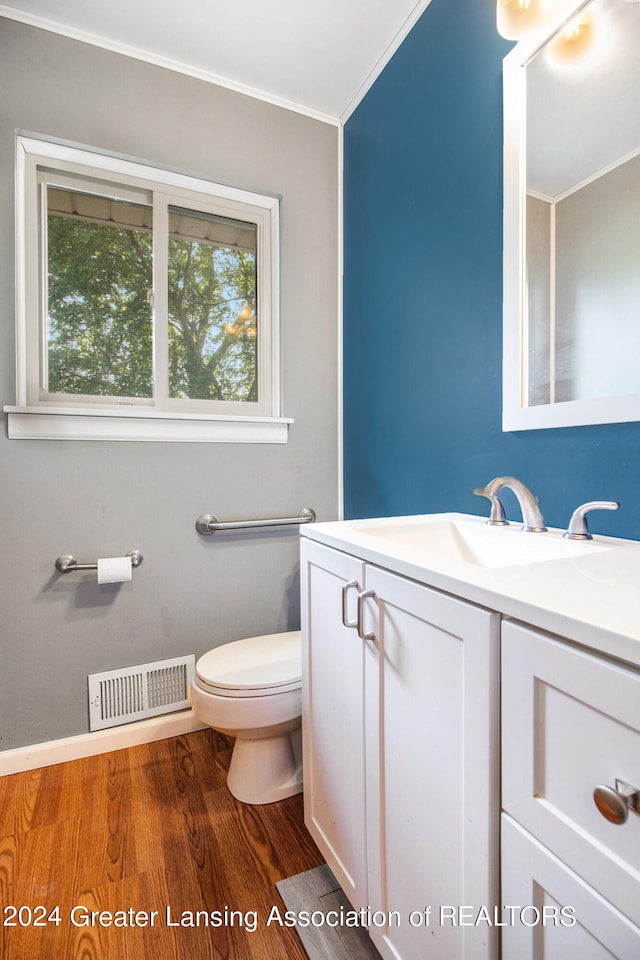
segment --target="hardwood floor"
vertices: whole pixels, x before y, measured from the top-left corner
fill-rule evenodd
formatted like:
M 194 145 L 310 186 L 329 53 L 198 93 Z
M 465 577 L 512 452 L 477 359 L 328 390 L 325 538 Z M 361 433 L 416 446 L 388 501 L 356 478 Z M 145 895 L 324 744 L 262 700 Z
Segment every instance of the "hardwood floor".
M 232 960 L 306 960 L 295 930 L 267 921 L 273 905 L 285 910 L 274 883 L 320 864 L 323 860 L 303 824 L 301 795 L 272 805 L 248 806 L 236 802 L 225 787 L 230 751 L 227 743 L 210 729 L 176 738 L 0 778 L 0 957 L 4 960 Z

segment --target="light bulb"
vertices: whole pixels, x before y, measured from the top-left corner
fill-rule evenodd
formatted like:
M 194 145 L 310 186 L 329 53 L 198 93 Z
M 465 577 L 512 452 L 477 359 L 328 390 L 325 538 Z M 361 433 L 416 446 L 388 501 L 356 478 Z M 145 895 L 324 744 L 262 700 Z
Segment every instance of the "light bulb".
M 520 40 L 528 33 L 542 25 L 546 18 L 548 4 L 543 0 L 497 0 L 497 30 L 504 38 L 512 40 Z
M 588 57 L 594 48 L 597 34 L 595 17 L 590 7 L 586 7 L 570 20 L 551 42 L 547 51 L 550 62 L 558 66 L 571 65 Z

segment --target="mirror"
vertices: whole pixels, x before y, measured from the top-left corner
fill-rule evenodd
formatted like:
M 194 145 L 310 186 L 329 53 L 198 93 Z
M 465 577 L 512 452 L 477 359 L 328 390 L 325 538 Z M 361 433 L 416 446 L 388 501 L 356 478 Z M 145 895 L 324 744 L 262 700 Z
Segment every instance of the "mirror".
M 504 383 L 503 430 L 512 430 L 640 420 L 640 2 L 636 0 L 563 0 L 555 6 L 545 35 L 520 42 L 505 60 Z

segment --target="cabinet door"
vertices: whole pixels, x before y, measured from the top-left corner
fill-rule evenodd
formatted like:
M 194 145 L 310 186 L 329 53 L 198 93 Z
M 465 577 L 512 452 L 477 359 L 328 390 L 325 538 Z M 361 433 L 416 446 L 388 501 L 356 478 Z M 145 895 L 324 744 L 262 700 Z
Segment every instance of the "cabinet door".
M 368 929 L 381 954 L 395 960 L 483 960 L 498 957 L 497 931 L 483 923 L 475 926 L 467 921 L 481 908 L 498 904 L 499 762 L 499 616 L 378 568 L 366 566 L 366 587 L 377 595 L 365 602 L 363 630 L 375 633 L 378 659 L 367 661 L 367 779 L 369 847 L 369 904 L 390 919 L 386 926 Z M 428 926 L 424 919 L 426 907 L 431 907 Z
M 512 910 L 503 912 L 502 943 L 502 960 L 566 960 L 573 958 L 588 960 L 636 960 L 640 955 L 640 929 L 519 826 L 509 817 L 503 814 L 502 843 L 502 902 Z
M 617 779 L 640 788 L 640 673 L 578 649 L 517 623 L 503 624 L 503 806 L 506 811 L 604 897 L 640 926 L 640 816 L 630 811 L 626 824 L 612 824 L 601 815 L 593 801 L 593 789 L 599 785 L 614 787 Z
M 364 563 L 348 555 L 303 538 L 301 542 L 301 612 L 303 643 L 303 751 L 305 823 L 352 905 L 358 908 L 367 906 L 365 792 L 364 668 L 365 646 L 354 628 L 342 624 L 343 587 L 351 580 L 363 585 Z M 355 622 L 357 588 L 346 590 L 346 621 Z

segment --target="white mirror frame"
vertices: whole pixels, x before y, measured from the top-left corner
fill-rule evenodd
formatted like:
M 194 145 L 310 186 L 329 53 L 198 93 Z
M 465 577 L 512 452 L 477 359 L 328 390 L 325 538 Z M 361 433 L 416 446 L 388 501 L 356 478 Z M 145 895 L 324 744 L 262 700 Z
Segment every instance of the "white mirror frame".
M 527 406 L 526 364 L 528 349 L 524 307 L 526 254 L 525 218 L 526 184 L 526 85 L 525 68 L 530 59 L 559 28 L 589 0 L 559 0 L 543 29 L 520 41 L 503 60 L 504 133 L 503 306 L 503 432 L 594 424 L 640 421 L 640 393 Z

